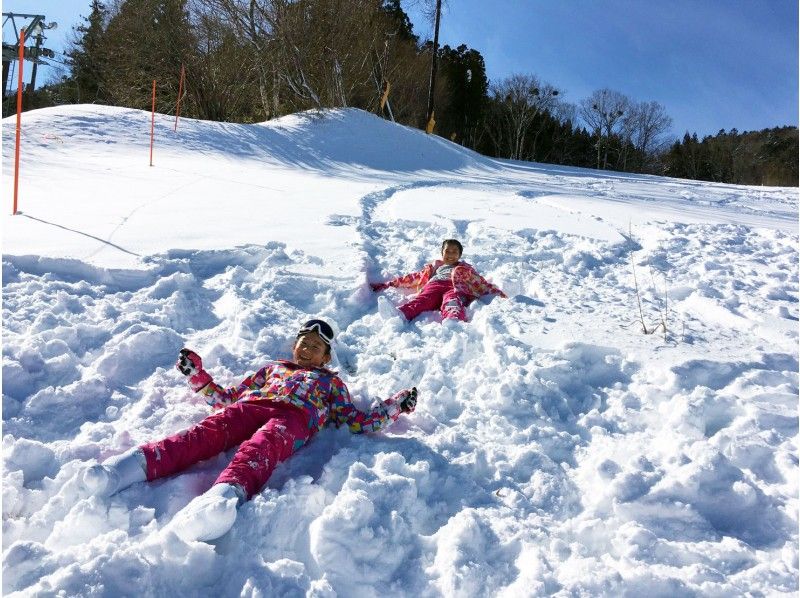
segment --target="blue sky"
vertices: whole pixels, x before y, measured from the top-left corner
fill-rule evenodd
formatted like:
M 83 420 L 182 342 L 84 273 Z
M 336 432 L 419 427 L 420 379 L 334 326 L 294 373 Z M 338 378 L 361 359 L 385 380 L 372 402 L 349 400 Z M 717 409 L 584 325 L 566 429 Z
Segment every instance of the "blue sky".
M 600 88 L 610 87 L 638 101 L 659 101 L 674 120 L 673 133 L 681 137 L 686 130 L 701 135 L 714 134 L 721 129 L 757 130 L 768 127 L 798 124 L 798 0 L 493 0 L 445 0 L 439 42 L 453 46 L 463 43 L 483 53 L 490 79 L 497 80 L 515 73 L 532 73 L 563 90 L 563 99 L 575 103 Z M 48 33 L 48 47 L 61 51 L 72 28 L 89 10 L 89 0 L 3 0 L 3 12 L 35 13 L 59 22 L 59 28 Z M 435 0 L 401 0 L 412 20 L 416 34 L 431 39 L 433 25 L 422 16 L 421 9 Z M 38 80 L 39 84 L 50 74 L 45 68 Z M 4 41 L 9 35 L 8 27 L 4 27 Z
M 518 0 L 446 0 L 440 27 L 440 44 L 456 45 L 463 43 L 483 53 L 490 79 L 497 80 L 514 73 L 531 73 L 563 90 L 565 100 L 575 103 L 604 87 L 615 89 L 638 101 L 659 101 L 674 120 L 673 133 L 681 137 L 686 130 L 703 135 L 735 127 L 741 131 L 798 124 L 798 0 Z M 420 9 L 433 0 L 404 0 L 418 36 L 432 38 L 433 25 L 420 14 Z

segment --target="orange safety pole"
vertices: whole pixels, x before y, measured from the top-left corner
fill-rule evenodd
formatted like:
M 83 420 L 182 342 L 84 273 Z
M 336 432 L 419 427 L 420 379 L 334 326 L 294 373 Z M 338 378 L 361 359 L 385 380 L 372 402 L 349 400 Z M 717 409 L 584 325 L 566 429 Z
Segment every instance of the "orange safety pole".
M 179 92 L 177 101 L 175 122 L 174 129 L 175 133 L 177 131 L 177 127 L 180 110 L 180 104 L 182 96 L 182 92 L 185 75 L 185 68 L 182 63 L 181 69 L 181 73 L 179 83 Z
M 17 215 L 18 197 L 19 167 L 20 137 L 21 135 L 21 123 L 23 80 L 24 47 L 25 29 L 21 29 L 19 36 L 18 76 L 17 103 L 16 134 L 15 157 L 14 191 L 13 200 L 13 210 L 12 215 Z
M 156 80 L 153 80 L 152 95 L 152 108 L 151 131 L 150 159 L 150 166 L 153 166 L 153 156 L 154 134 L 155 106 L 156 92 Z

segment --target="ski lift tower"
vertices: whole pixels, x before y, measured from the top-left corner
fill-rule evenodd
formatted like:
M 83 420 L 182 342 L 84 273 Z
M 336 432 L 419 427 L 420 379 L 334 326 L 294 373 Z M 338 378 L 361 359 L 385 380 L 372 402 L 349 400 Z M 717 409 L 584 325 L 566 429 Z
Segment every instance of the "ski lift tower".
M 7 43 L 3 40 L 2 49 L 3 83 L 3 97 L 7 94 L 9 78 L 10 65 L 13 60 L 18 60 L 19 52 L 19 30 L 16 19 L 26 20 L 31 19 L 30 23 L 25 27 L 23 23 L 19 24 L 25 29 L 25 40 L 34 40 L 34 47 L 24 47 L 24 59 L 33 63 L 30 86 L 28 86 L 31 91 L 35 89 L 37 66 L 41 64 L 48 64 L 40 58 L 54 58 L 55 54 L 53 50 L 41 47 L 46 37 L 43 30 L 54 29 L 58 26 L 56 22 L 45 23 L 45 15 L 38 15 L 14 13 L 2 13 L 3 19 L 3 28 L 10 20 L 16 38 L 15 43 Z

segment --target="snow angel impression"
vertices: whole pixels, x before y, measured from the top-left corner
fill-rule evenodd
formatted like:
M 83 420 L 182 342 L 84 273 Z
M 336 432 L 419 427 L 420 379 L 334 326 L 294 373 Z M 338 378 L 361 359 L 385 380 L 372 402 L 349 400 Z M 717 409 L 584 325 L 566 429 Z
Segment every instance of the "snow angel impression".
M 442 320 L 454 320 L 467 321 L 466 308 L 472 301 L 486 294 L 497 294 L 506 299 L 506 294 L 479 274 L 472 265 L 461 260 L 464 248 L 457 239 L 445 239 L 441 247 L 441 259 L 428 264 L 420 271 L 400 276 L 386 282 L 369 283 L 374 292 L 381 291 L 389 287 L 412 288 L 418 291 L 417 295 L 393 309 L 383 297 L 379 298 L 379 310 L 388 314 L 398 310 L 409 322 L 425 311 L 440 310 Z
M 176 367 L 186 377 L 191 388 L 202 395 L 216 412 L 187 430 L 161 440 L 147 443 L 86 469 L 83 478 L 84 484 L 94 495 L 109 496 L 137 482 L 154 480 L 178 473 L 201 461 L 239 445 L 233 458 L 208 491 L 194 499 L 176 515 L 173 524 L 176 533 L 185 540 L 214 540 L 228 532 L 234 524 L 239 506 L 261 490 L 277 465 L 301 447 L 328 423 L 346 424 L 353 433 L 373 432 L 387 427 L 402 414 L 414 411 L 417 398 L 417 388 L 401 390 L 368 412 L 361 411 L 352 404 L 348 389 L 336 373 L 323 367 L 329 362 L 334 334 L 330 325 L 321 319 L 307 321 L 298 331 L 292 354 L 293 359 L 270 361 L 235 387 L 223 388 L 203 369 L 201 357 L 189 349 L 181 349 Z

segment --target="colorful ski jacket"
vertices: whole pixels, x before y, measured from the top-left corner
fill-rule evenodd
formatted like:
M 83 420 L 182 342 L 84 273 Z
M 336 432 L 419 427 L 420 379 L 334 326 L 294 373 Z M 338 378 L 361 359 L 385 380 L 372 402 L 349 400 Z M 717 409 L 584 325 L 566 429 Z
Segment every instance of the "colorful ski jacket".
M 455 290 L 466 297 L 474 299 L 486 294 L 497 294 L 503 297 L 508 297 L 500 289 L 482 277 L 473 266 L 463 261 L 459 261 L 454 269 L 451 277 Z M 404 288 L 412 288 L 418 291 L 428 282 L 433 274 L 444 262 L 441 260 L 437 260 L 432 263 L 426 265 L 419 271 L 395 278 L 385 283 L 390 286 Z
M 223 388 L 212 380 L 198 392 L 206 397 L 206 402 L 215 409 L 220 409 L 238 401 L 264 400 L 290 404 L 303 410 L 309 415 L 309 428 L 315 433 L 330 422 L 339 425 L 346 424 L 352 433 L 374 432 L 386 427 L 396 420 L 401 413 L 400 404 L 403 391 L 382 402 L 370 412 L 362 412 L 353 405 L 347 387 L 335 372 L 322 368 L 306 369 L 291 361 L 278 360 L 269 362 L 255 373 L 243 380 L 238 386 Z

